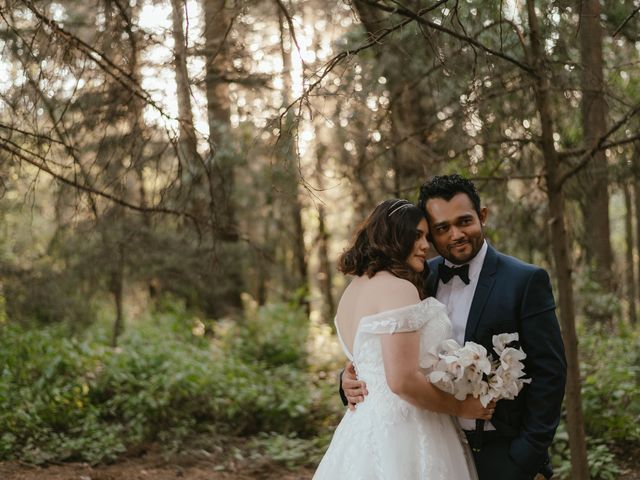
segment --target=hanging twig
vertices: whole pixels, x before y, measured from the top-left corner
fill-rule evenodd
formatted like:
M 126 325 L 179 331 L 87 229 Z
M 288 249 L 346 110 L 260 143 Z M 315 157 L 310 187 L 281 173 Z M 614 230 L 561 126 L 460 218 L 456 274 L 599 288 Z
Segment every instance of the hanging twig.
M 605 134 L 600 137 L 593 147 L 586 152 L 578 163 L 572 168 L 563 174 L 557 182 L 557 187 L 561 187 L 567 180 L 586 167 L 589 162 L 598 151 L 602 150 L 607 139 L 629 121 L 634 116 L 640 112 L 640 103 L 637 106 L 628 112 L 611 127 Z
M 23 130 L 13 126 L 4 124 L 0 122 L 0 129 L 8 130 L 14 132 L 20 133 L 20 134 L 49 142 L 64 145 L 62 141 L 54 139 L 48 136 L 36 133 Z
M 640 6 L 639 6 L 634 9 L 634 10 L 623 22 L 615 31 L 612 36 L 615 37 L 625 26 L 640 10 Z
M 412 19 L 419 23 L 426 25 L 436 30 L 444 32 L 453 37 L 468 43 L 490 54 L 503 59 L 517 66 L 531 75 L 536 76 L 535 70 L 528 65 L 510 56 L 489 47 L 469 36 L 462 34 L 431 21 L 423 17 L 418 13 L 411 10 L 400 7 L 392 7 L 378 3 L 379 2 L 368 0 L 358 0 L 361 2 L 372 7 L 377 8 L 386 12 L 398 14 Z
M 102 197 L 120 205 L 136 211 L 147 213 L 161 213 L 174 215 L 187 218 L 198 225 L 197 219 L 190 213 L 163 207 L 146 207 L 134 204 L 116 196 L 71 179 L 57 173 L 47 166 L 44 159 L 34 155 L 36 159 L 29 157 L 32 153 L 19 148 L 17 145 L 15 147 L 8 142 L 0 142 L 0 149 L 1 149 L 34 166 L 40 171 L 44 172 L 60 182 L 86 192 L 90 194 Z
M 312 92 L 319 86 L 327 75 L 343 61 L 367 49 L 379 44 L 382 39 L 395 31 L 400 29 L 412 21 L 411 19 L 407 19 L 391 27 L 381 30 L 374 35 L 369 36 L 373 39 L 359 47 L 352 50 L 346 50 L 341 52 L 330 60 L 322 67 L 321 72 L 315 81 L 297 98 L 286 107 L 279 117 L 280 127 L 281 129 L 282 120 L 294 105 L 300 104 L 309 97 Z
M 304 68 L 304 60 L 302 59 L 301 50 L 295 32 L 295 28 L 294 28 L 292 16 L 290 15 L 282 1 L 283 0 L 275 0 L 275 1 L 283 15 L 285 16 L 289 28 L 289 32 L 294 43 L 300 55 L 303 66 Z
M 622 139 L 615 141 L 604 143 L 595 151 L 605 150 L 614 147 L 628 144 L 640 140 L 640 134 L 638 134 L 630 137 L 626 137 Z M 584 154 L 589 150 L 585 148 L 579 149 L 566 150 L 558 152 L 558 156 L 561 158 L 565 158 Z
M 171 121 L 176 121 L 182 124 L 182 120 L 172 116 L 165 111 L 159 104 L 152 99 L 150 94 L 139 85 L 131 75 L 116 64 L 103 53 L 98 50 L 63 28 L 56 22 L 45 15 L 36 8 L 30 0 L 20 0 L 39 20 L 50 28 L 54 34 L 82 53 L 118 83 L 154 109 L 164 118 Z M 8 26 L 10 23 L 0 9 L 0 16 Z

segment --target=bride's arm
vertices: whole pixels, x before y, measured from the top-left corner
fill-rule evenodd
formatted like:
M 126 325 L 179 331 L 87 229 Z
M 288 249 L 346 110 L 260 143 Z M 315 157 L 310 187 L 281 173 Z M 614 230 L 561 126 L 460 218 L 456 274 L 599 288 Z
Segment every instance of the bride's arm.
M 431 384 L 419 370 L 419 362 L 420 342 L 419 331 L 381 335 L 383 358 L 386 378 L 391 391 L 415 406 L 424 409 L 471 419 L 481 419 L 490 420 L 494 404 L 489 404 L 486 408 L 482 406 L 479 400 L 469 396 L 463 401 L 457 400 L 454 396 L 442 391 Z

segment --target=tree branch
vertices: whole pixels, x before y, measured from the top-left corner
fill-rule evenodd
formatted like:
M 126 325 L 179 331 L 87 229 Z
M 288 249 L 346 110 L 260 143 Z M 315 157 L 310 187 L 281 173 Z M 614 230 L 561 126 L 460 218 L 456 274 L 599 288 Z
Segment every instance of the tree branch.
M 145 213 L 158 213 L 169 214 L 181 217 L 185 217 L 192 221 L 197 227 L 198 223 L 197 219 L 190 213 L 162 207 L 146 207 L 134 204 L 116 196 L 70 179 L 62 175 L 55 172 L 48 166 L 43 158 L 35 155 L 31 152 L 23 150 L 14 143 L 15 147 L 9 144 L 13 142 L 0 142 L 0 148 L 12 155 L 34 166 L 39 170 L 48 174 L 57 181 L 93 195 L 97 195 L 129 209 Z M 30 154 L 36 156 L 37 160 L 29 157 Z
M 102 69 L 106 74 L 112 78 L 127 90 L 131 92 L 156 110 L 162 117 L 172 121 L 177 121 L 183 123 L 181 119 L 174 117 L 169 114 L 156 102 L 152 99 L 150 94 L 139 85 L 132 77 L 130 73 L 124 70 L 116 64 L 104 54 L 73 34 L 60 27 L 55 21 L 49 18 L 38 10 L 30 0 L 20 0 L 38 19 L 49 27 L 53 33 L 81 52 L 88 58 Z M 9 23 L 0 9 L 0 16 L 9 26 Z
M 586 166 L 593 157 L 595 153 L 605 148 L 603 146 L 608 138 L 630 120 L 634 116 L 640 112 L 640 103 L 633 108 L 633 109 L 628 112 L 620 119 L 603 135 L 599 138 L 594 147 L 588 150 L 574 167 L 567 171 L 561 176 L 556 185 L 560 188 L 568 179 L 586 167 Z
M 634 10 L 623 22 L 615 31 L 612 36 L 615 37 L 625 26 L 640 10 L 640 6 L 639 6 L 634 9 Z
M 619 140 L 602 144 L 597 150 L 605 150 L 616 146 L 625 145 L 640 140 L 640 134 L 638 134 L 633 136 L 624 138 Z M 581 155 L 589 151 L 585 148 L 578 149 L 566 150 L 558 153 L 559 157 L 564 159 L 573 156 Z
M 301 49 L 297 40 L 294 27 L 293 22 L 292 16 L 290 15 L 282 1 L 283 0 L 275 0 L 276 3 L 279 9 L 286 19 L 289 29 L 291 37 L 299 53 L 301 53 Z M 304 67 L 304 62 L 302 59 L 302 61 Z
M 497 50 L 491 48 L 485 45 L 471 37 L 457 32 L 424 18 L 419 14 L 403 7 L 392 7 L 381 4 L 375 1 L 367 0 L 358 0 L 361 2 L 372 7 L 377 8 L 386 12 L 402 15 L 415 21 L 421 24 L 426 25 L 434 29 L 442 32 L 476 47 L 492 55 L 503 59 L 517 66 L 532 76 L 537 76 L 533 68 L 526 64 Z
M 23 135 L 35 138 L 39 140 L 44 140 L 50 142 L 59 144 L 64 145 L 64 143 L 58 140 L 52 138 L 48 136 L 32 132 L 29 132 L 0 122 L 0 129 L 3 129 L 19 133 Z
M 286 107 L 279 117 L 281 129 L 282 120 L 290 110 L 297 104 L 301 103 L 304 99 L 309 97 L 313 90 L 317 88 L 328 74 L 340 64 L 344 60 L 367 49 L 379 44 L 380 40 L 386 37 L 393 32 L 402 28 L 413 20 L 407 19 L 389 28 L 382 29 L 374 35 L 370 35 L 370 41 L 352 50 L 348 49 L 339 53 L 326 63 L 322 67 L 317 79 L 297 98 Z

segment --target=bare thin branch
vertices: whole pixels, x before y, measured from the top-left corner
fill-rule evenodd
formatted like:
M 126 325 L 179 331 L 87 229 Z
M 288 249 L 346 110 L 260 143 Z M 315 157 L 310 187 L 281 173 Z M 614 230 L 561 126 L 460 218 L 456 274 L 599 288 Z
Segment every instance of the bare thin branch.
M 8 130 L 14 132 L 30 137 L 36 138 L 36 139 L 59 144 L 64 145 L 64 143 L 58 140 L 52 138 L 48 136 L 32 132 L 26 131 L 10 125 L 5 124 L 0 122 L 0 129 Z
M 289 111 L 294 106 L 301 103 L 310 96 L 311 93 L 321 84 L 325 77 L 343 61 L 367 49 L 379 44 L 381 40 L 395 31 L 399 30 L 412 21 L 411 19 L 407 19 L 391 27 L 381 30 L 370 36 L 370 41 L 352 50 L 346 50 L 341 52 L 328 61 L 321 69 L 321 72 L 313 83 L 297 98 L 286 107 L 279 117 L 280 123 Z
M 595 151 L 607 150 L 606 149 L 627 144 L 632 143 L 640 139 L 640 134 L 637 134 L 630 137 L 626 137 L 622 139 L 615 141 L 604 143 Z M 574 156 L 582 155 L 589 151 L 585 148 L 581 148 L 577 149 L 566 150 L 558 152 L 559 158 L 566 158 Z
M 431 21 L 425 18 L 418 13 L 408 9 L 400 7 L 392 7 L 370 0 L 359 0 L 359 1 L 372 7 L 377 8 L 386 12 L 398 14 L 406 17 L 456 38 L 476 47 L 492 55 L 503 59 L 517 66 L 532 76 L 536 76 L 535 70 L 528 65 L 510 56 L 489 47 L 467 35 L 461 34 L 455 31 Z
M 186 217 L 197 225 L 198 221 L 194 216 L 187 212 L 172 209 L 163 207 L 146 207 L 134 204 L 116 196 L 70 179 L 54 171 L 44 162 L 37 158 L 30 158 L 29 152 L 23 151 L 7 143 L 0 143 L 0 149 L 4 150 L 10 154 L 31 165 L 35 166 L 39 171 L 47 173 L 53 178 L 60 182 L 90 194 L 102 197 L 129 209 L 145 213 L 158 213 L 169 214 L 181 217 Z
M 640 104 L 638 104 L 615 123 L 605 134 L 601 136 L 593 147 L 587 151 L 575 166 L 564 173 L 556 184 L 559 188 L 571 177 L 586 167 L 586 166 L 593 157 L 595 153 L 603 149 L 603 146 L 609 137 L 624 125 L 633 117 L 640 112 Z
M 60 37 L 70 45 L 82 53 L 93 62 L 97 65 L 109 76 L 130 92 L 141 99 L 148 105 L 154 108 L 162 117 L 172 121 L 184 122 L 180 119 L 172 116 L 165 111 L 162 106 L 153 100 L 150 94 L 139 85 L 131 75 L 116 64 L 103 53 L 93 47 L 63 28 L 56 22 L 45 15 L 36 8 L 30 0 L 21 0 L 24 5 L 42 22 L 48 26 L 56 36 Z M 0 10 L 0 15 L 8 25 L 9 23 Z
M 612 36 L 615 37 L 626 25 L 640 10 L 640 6 L 639 6 L 634 9 L 634 10 L 623 22 L 615 31 Z
M 293 23 L 293 20 L 291 15 L 286 8 L 282 0 L 275 0 L 276 4 L 277 4 L 279 9 L 282 13 L 286 19 L 289 28 L 289 32 L 293 41 L 299 53 L 301 49 L 297 40 Z

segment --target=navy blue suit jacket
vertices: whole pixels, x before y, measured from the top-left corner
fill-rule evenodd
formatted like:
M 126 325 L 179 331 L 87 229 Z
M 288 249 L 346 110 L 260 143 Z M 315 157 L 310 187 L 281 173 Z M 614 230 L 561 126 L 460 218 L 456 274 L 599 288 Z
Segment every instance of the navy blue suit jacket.
M 549 459 L 548 450 L 559 422 L 566 377 L 566 363 L 561 335 L 555 311 L 556 307 L 548 274 L 545 270 L 500 253 L 489 245 L 472 302 L 465 331 L 465 341 L 473 341 L 492 351 L 492 336 L 496 334 L 518 332 L 521 345 L 527 356 L 524 362 L 525 372 L 532 380 L 514 400 L 502 400 L 498 402 L 492 421 L 499 433 L 511 439 L 509 450 L 509 455 L 520 468 L 533 476 Z M 438 264 L 444 261 L 441 256 L 429 261 L 431 273 L 427 280 L 427 293 L 436 296 L 438 284 Z

